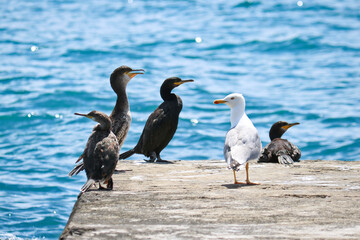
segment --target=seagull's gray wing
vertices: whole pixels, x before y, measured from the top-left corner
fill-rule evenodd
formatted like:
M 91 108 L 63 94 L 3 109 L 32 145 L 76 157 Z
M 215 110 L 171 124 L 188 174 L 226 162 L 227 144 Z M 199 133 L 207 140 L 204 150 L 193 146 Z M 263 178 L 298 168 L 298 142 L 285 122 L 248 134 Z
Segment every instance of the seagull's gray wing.
M 240 166 L 244 164 L 248 161 L 253 159 L 257 159 L 260 153 L 261 146 L 261 142 L 258 134 L 256 128 L 232 128 L 226 135 L 224 150 L 224 157 L 228 164 L 228 167 L 233 169 L 238 170 Z

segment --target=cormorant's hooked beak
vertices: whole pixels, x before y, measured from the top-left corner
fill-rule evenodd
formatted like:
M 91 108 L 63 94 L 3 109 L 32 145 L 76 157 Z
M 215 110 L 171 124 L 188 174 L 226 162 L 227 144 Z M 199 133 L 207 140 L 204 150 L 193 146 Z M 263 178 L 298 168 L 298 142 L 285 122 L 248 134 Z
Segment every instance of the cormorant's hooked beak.
M 86 117 L 93 120 L 93 117 L 88 115 L 88 114 L 75 113 L 73 114 L 81 116 Z
M 190 80 L 182 80 L 179 82 L 177 82 L 173 83 L 177 86 L 179 86 L 183 84 L 183 83 L 190 82 L 194 82 L 194 80 L 192 79 L 188 79 Z
M 134 69 L 126 73 L 131 79 L 137 75 L 140 74 L 144 74 L 145 70 L 141 69 Z
M 218 99 L 214 101 L 213 104 L 220 104 L 228 102 L 222 99 Z
M 292 123 L 285 125 L 281 127 L 282 129 L 286 130 L 293 126 L 301 124 L 299 123 L 295 122 L 297 123 Z

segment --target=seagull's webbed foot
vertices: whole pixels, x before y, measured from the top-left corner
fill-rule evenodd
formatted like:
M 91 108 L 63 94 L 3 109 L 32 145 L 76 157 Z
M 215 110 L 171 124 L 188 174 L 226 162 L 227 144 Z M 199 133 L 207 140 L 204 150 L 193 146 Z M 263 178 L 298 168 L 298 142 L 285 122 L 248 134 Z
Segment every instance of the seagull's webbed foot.
M 255 183 L 248 180 L 246 180 L 246 184 L 249 185 L 260 185 L 260 183 Z
M 254 183 L 249 180 L 249 170 L 248 172 L 249 168 L 249 163 L 247 162 L 245 167 L 246 169 L 246 184 L 249 185 L 261 185 L 258 183 Z
M 247 184 L 245 182 L 241 182 L 235 181 L 234 184 Z
M 234 179 L 234 184 L 245 184 L 242 182 L 238 182 L 236 178 L 236 173 L 235 169 L 233 169 Z

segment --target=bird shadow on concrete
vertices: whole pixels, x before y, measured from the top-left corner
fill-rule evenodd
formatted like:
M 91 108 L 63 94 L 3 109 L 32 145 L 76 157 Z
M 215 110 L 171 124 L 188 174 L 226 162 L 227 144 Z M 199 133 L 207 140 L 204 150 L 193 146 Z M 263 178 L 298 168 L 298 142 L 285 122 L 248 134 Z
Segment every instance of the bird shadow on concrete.
M 236 189 L 246 187 L 257 186 L 259 185 L 245 184 L 224 184 L 220 185 L 223 186 L 229 189 Z
M 124 173 L 131 171 L 134 171 L 131 169 L 127 170 L 123 169 L 125 170 L 119 170 L 115 169 L 113 174 L 117 174 Z
M 142 160 L 146 161 L 143 163 L 156 164 L 176 164 L 174 163 L 178 162 L 182 160 L 169 160 L 155 161 L 153 162 L 149 160 L 145 159 Z

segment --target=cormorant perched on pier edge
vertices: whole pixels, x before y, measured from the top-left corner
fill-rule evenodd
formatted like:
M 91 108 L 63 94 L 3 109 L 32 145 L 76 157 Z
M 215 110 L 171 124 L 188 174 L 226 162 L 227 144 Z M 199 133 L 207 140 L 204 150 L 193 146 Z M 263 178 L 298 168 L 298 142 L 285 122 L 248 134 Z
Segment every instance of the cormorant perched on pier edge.
M 223 99 L 214 100 L 214 104 L 226 103 L 231 109 L 231 129 L 227 133 L 225 139 L 224 152 L 224 156 L 229 168 L 233 170 L 234 178 L 234 184 L 258 184 L 256 183 L 252 183 L 249 179 L 249 175 L 248 171 L 249 167 L 249 161 L 258 159 L 261 149 L 261 143 L 260 138 L 256 129 L 251 121 L 248 117 L 245 112 L 245 100 L 242 94 L 234 93 L 227 96 Z M 236 179 L 236 175 L 235 171 L 237 171 L 245 164 L 246 171 L 246 182 L 244 183 L 238 182 Z
M 156 158 L 158 162 L 169 162 L 160 158 L 160 152 L 166 147 L 173 137 L 177 129 L 179 115 L 182 109 L 182 101 L 179 96 L 170 92 L 175 88 L 186 82 L 192 82 L 195 80 L 183 80 L 177 77 L 173 77 L 165 80 L 162 85 L 160 91 L 161 96 L 164 101 L 148 118 L 137 145 L 132 149 L 120 155 L 119 159 L 126 159 L 135 153 L 144 155 L 150 158 L 149 162 L 154 162 Z
M 286 122 L 282 121 L 278 121 L 272 125 L 271 130 L 270 128 L 269 134 L 271 141 L 267 146 L 263 149 L 258 162 L 268 162 L 286 164 L 291 164 L 295 162 L 298 162 L 301 156 L 301 152 L 298 147 L 287 140 L 280 137 L 291 127 L 300 123 L 292 123 L 290 124 Z
M 74 113 L 77 115 L 83 116 L 91 119 L 99 123 L 94 128 L 92 133 L 89 138 L 83 153 L 83 165 L 88 179 L 81 189 L 82 193 L 83 192 L 87 191 L 94 183 L 99 182 L 99 188 L 102 188 L 101 183 L 107 184 L 107 189 L 113 189 L 113 184 L 112 175 L 115 169 L 118 159 L 119 151 L 120 147 L 119 146 L 118 141 L 115 135 L 111 130 L 112 124 L 110 118 L 106 114 L 97 111 L 93 111 L 87 114 Z
M 110 77 L 110 83 L 112 88 L 117 95 L 117 98 L 115 106 L 110 116 L 112 123 L 112 131 L 116 136 L 118 140 L 120 148 L 120 150 L 127 136 L 128 131 L 130 127 L 131 121 L 131 117 L 129 104 L 127 96 L 126 89 L 127 85 L 132 78 L 138 74 L 143 74 L 144 70 L 142 69 L 133 69 L 124 65 L 119 67 L 114 70 Z M 69 176 L 77 175 L 80 171 L 84 170 L 83 162 L 77 164 L 73 170 L 69 174 Z M 81 155 L 76 162 L 77 163 L 84 157 Z

